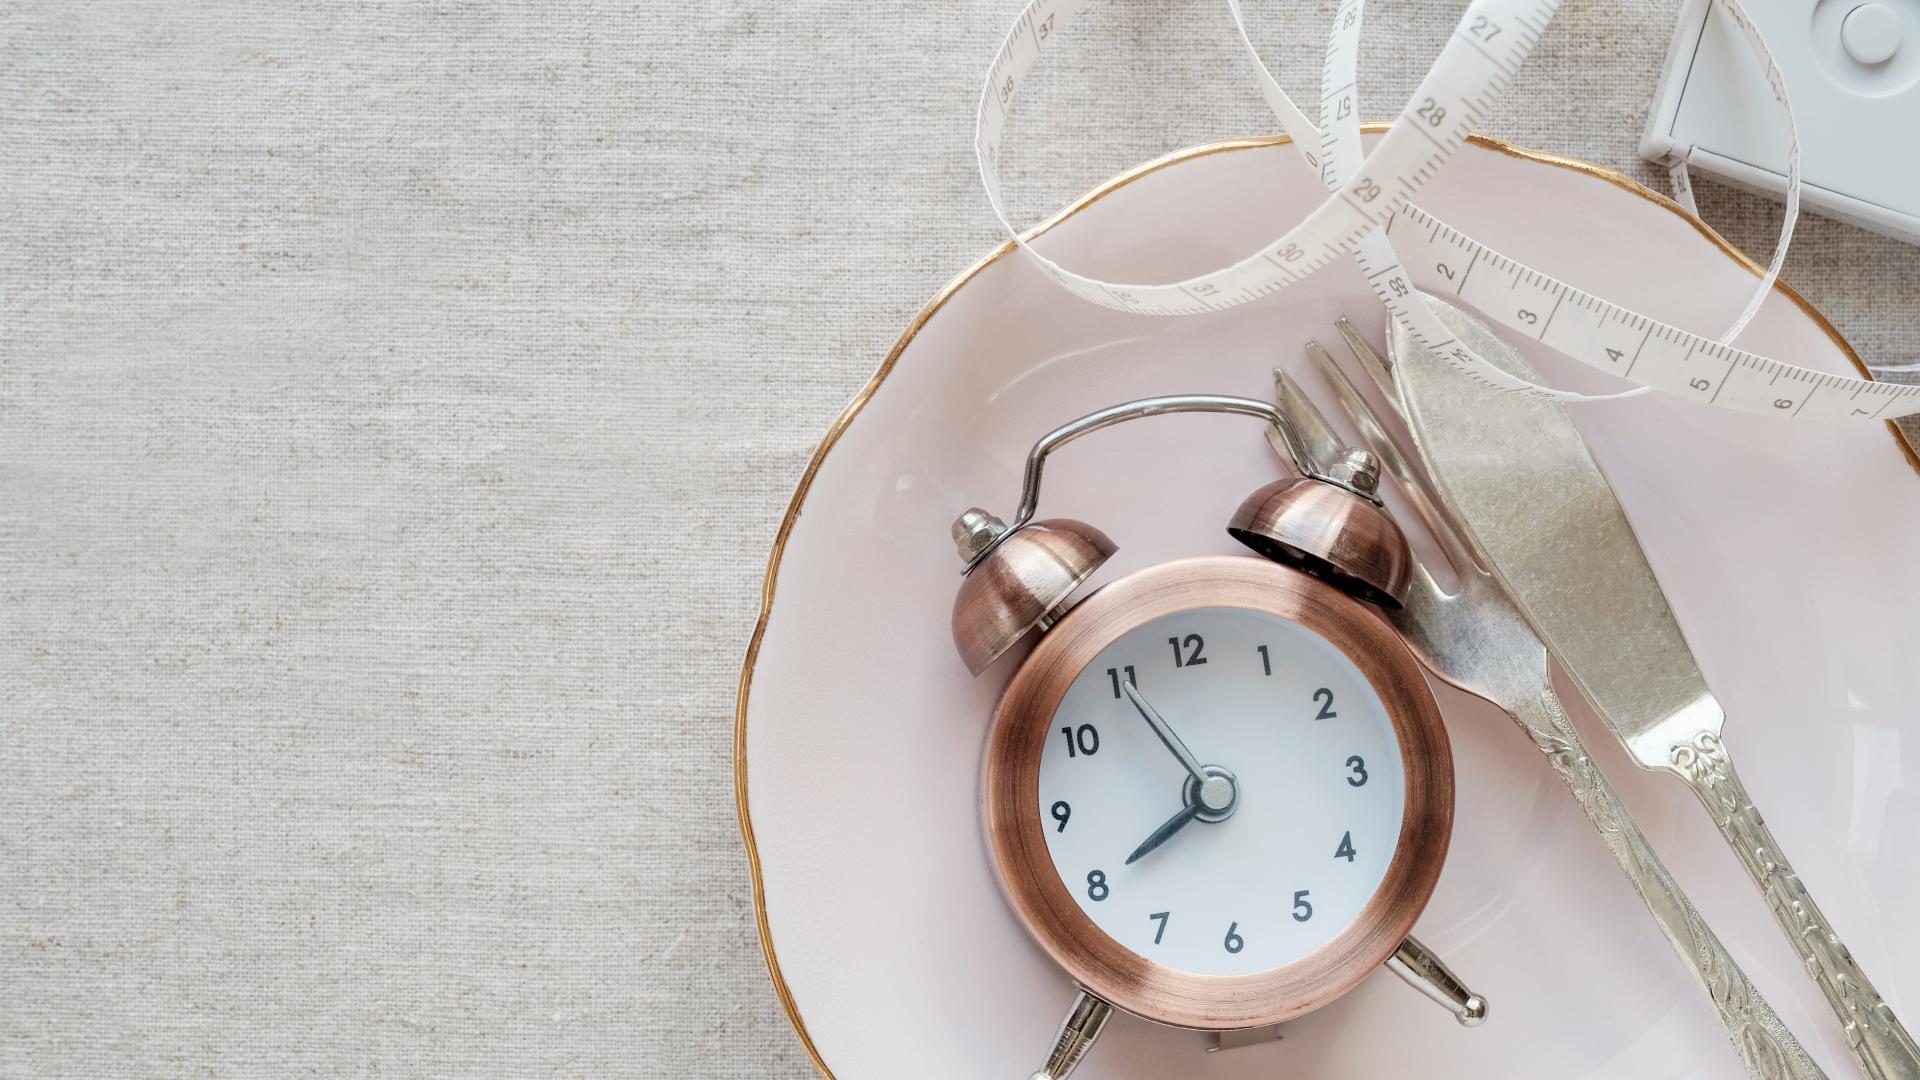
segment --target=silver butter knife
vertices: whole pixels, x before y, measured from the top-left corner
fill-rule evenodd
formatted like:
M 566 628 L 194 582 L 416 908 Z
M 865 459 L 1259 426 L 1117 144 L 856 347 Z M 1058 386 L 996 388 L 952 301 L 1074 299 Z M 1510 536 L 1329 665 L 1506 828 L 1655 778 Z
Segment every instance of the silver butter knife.
M 1394 373 L 1419 448 L 1444 499 L 1527 618 L 1640 766 L 1679 774 L 1703 802 L 1836 1014 L 1863 1073 L 1874 1080 L 1920 1080 L 1920 1051 L 1831 928 L 1765 825 L 1740 779 L 1721 737 L 1725 713 L 1705 682 L 1618 499 L 1562 405 L 1545 399 L 1491 391 L 1465 377 L 1447 360 L 1427 351 L 1396 326 L 1390 333 Z M 1519 376 L 1534 377 L 1524 360 L 1486 327 L 1450 304 L 1427 297 L 1449 330 L 1485 359 Z

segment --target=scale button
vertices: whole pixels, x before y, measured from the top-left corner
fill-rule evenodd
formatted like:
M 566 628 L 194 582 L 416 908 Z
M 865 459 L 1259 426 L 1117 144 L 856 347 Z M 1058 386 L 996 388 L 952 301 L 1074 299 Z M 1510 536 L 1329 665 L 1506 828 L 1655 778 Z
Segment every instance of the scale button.
M 1889 60 L 1900 47 L 1902 36 L 1901 19 L 1891 7 L 1881 3 L 1866 3 L 1849 12 L 1841 27 L 1842 42 L 1847 53 L 1852 59 L 1863 65 L 1877 65 Z

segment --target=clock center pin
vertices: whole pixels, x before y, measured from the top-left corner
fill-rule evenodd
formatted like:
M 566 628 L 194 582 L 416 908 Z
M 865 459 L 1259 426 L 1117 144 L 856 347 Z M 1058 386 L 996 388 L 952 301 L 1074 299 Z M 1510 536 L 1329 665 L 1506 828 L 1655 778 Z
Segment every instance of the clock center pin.
M 1190 803 L 1198 803 L 1201 809 L 1196 816 L 1203 822 L 1216 822 L 1224 820 L 1231 815 L 1237 803 L 1238 790 L 1236 777 L 1229 771 L 1218 766 L 1207 766 L 1203 769 L 1205 781 L 1189 778 L 1187 796 Z

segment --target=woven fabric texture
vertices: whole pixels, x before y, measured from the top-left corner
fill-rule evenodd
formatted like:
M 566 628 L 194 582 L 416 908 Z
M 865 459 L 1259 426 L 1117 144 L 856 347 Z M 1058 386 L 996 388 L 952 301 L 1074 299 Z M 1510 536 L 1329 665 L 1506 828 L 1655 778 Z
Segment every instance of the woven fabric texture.
M 1007 0 L 900 5 L 856 3 L 182 3 L 0 4 L 0 1078 L 527 1077 L 805 1078 L 813 1073 L 767 982 L 733 807 L 730 742 L 736 682 L 770 542 L 814 443 L 923 301 L 1000 238 L 972 172 L 971 113 L 983 67 L 1016 6 Z M 1027 222 L 1123 167 L 1183 144 L 1272 131 L 1216 1 L 1115 0 L 1054 50 L 1016 125 L 1009 190 Z M 1489 133 L 1646 175 L 1633 150 L 1675 12 L 1671 6 L 1575 0 L 1489 124 Z M 1869 356 L 1920 355 L 1920 253 L 1844 226 L 1809 220 L 1788 273 Z M 1391 115 L 1463 6 L 1384 0 L 1368 15 L 1363 114 Z M 1330 5 L 1255 3 L 1249 13 L 1266 54 L 1309 101 Z M 1703 183 L 1706 217 L 1764 257 L 1777 208 Z

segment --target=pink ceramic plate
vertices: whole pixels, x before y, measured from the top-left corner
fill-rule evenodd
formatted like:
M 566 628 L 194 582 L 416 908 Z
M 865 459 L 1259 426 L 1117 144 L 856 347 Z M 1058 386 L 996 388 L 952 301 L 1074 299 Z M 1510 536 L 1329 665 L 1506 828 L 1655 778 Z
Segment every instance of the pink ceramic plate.
M 761 624 L 747 655 L 737 722 L 737 785 L 770 968 L 797 1029 L 823 1071 L 841 1080 L 1023 1078 L 1039 1064 L 1073 991 L 1010 916 L 987 866 L 979 819 L 979 764 L 988 719 L 1011 665 L 970 679 L 948 640 L 949 607 L 960 576 L 947 523 L 970 503 L 1012 514 L 1024 452 L 1043 431 L 1095 408 L 1154 393 L 1213 392 L 1266 397 L 1276 362 L 1324 392 L 1301 352 L 1345 313 L 1379 339 L 1383 314 L 1354 270 L 1341 265 L 1266 301 L 1207 316 L 1153 320 L 1078 302 L 1005 247 L 963 274 L 918 319 L 826 439 L 796 494 L 771 558 Z M 1747 783 L 1836 927 L 1898 1011 L 1920 1020 L 1920 562 L 1907 556 L 1920 532 L 1920 484 L 1885 428 L 1785 424 L 1654 396 L 1580 408 L 1577 415 L 1625 502 L 1709 680 L 1725 705 Z M 1505 719 L 1458 693 L 1440 691 L 1459 769 L 1457 824 L 1450 860 L 1417 932 L 1493 1003 L 1489 1023 L 1470 1031 L 1387 974 L 1288 1026 L 1283 1042 L 1207 1055 L 1208 1037 L 1117 1016 L 1083 1070 L 1091 1078 L 1739 1076 L 1713 1016 L 1545 762 Z M 1420 198 L 1437 215 L 1515 257 L 1640 311 L 1702 331 L 1726 323 L 1753 284 L 1752 268 L 1663 199 L 1592 166 L 1480 142 L 1463 151 Z M 1170 280 L 1233 261 L 1323 198 L 1283 143 L 1228 143 L 1176 154 L 1110 183 L 1054 220 L 1038 244 L 1070 266 L 1115 280 Z M 1222 526 L 1242 496 L 1279 473 L 1253 422 L 1179 415 L 1121 427 L 1076 444 L 1052 459 L 1041 514 L 1094 521 L 1121 545 L 1097 582 L 1176 556 L 1237 551 Z M 1730 949 L 1825 1069 L 1853 1073 L 1836 1024 L 1707 819 L 1678 780 L 1637 771 L 1583 708 L 1574 717 L 1656 845 Z M 1818 315 L 1783 288 L 1746 333 L 1769 354 L 1840 372 L 1856 370 L 1849 349 Z M 1552 378 L 1583 381 L 1553 354 L 1524 350 Z

